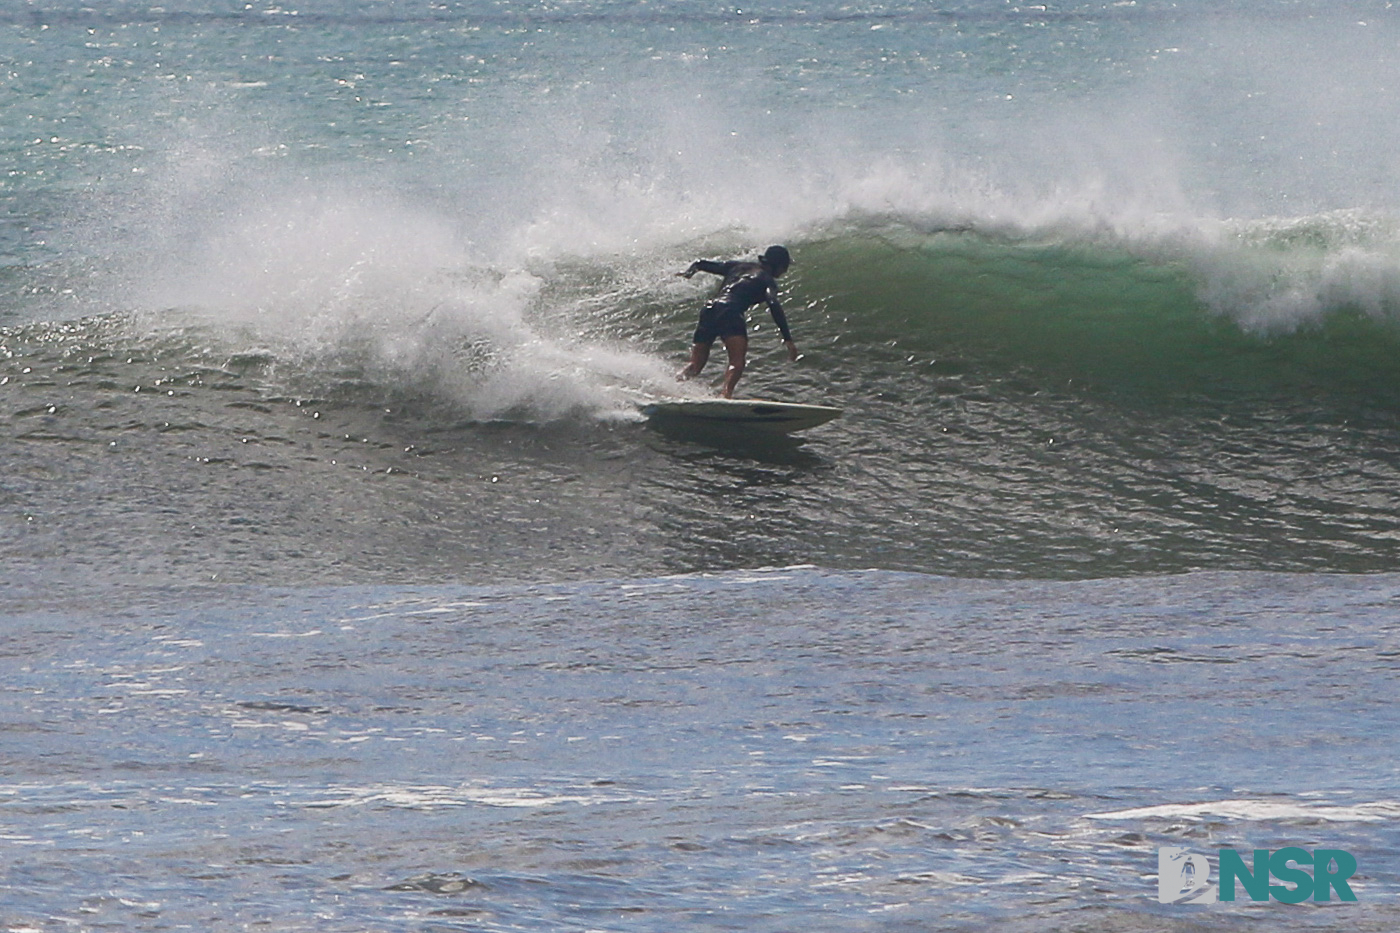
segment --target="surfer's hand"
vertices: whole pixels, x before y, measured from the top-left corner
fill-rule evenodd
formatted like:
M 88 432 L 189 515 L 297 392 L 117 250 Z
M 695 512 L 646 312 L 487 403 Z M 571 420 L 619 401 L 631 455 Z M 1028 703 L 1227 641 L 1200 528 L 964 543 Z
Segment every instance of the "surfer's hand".
M 697 270 L 697 264 L 693 263 L 689 268 L 682 272 L 675 273 L 678 276 L 688 279 L 692 278 Z
M 795 342 L 789 340 L 784 341 L 788 354 L 789 360 L 794 362 L 799 359 L 799 353 Z

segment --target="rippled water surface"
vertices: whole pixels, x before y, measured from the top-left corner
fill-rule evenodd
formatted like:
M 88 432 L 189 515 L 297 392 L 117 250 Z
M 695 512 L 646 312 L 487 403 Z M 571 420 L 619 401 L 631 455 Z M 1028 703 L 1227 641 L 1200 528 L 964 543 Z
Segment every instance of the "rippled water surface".
M 5 773 L 0 812 L 7 843 L 0 917 L 17 928 L 235 929 L 265 923 L 284 930 L 535 929 L 789 929 L 799 916 L 833 929 L 1147 929 L 1239 928 L 1384 930 L 1395 921 L 1394 691 L 1396 579 L 1205 574 L 1094 583 L 1004 583 L 798 569 L 557 586 L 134 591 L 97 606 L 86 595 L 39 595 L 4 618 Z M 1358 904 L 1295 910 L 1263 906 L 1168 908 L 1155 903 L 1156 846 L 1277 848 L 1287 844 L 1348 849 L 1359 859 Z

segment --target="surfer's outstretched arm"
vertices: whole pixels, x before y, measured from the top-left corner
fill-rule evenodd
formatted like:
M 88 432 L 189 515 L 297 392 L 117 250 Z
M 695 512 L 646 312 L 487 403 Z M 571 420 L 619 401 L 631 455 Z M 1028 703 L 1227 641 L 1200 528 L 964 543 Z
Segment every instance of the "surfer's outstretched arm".
M 682 277 L 691 278 L 697 271 L 701 271 L 722 276 L 726 276 L 734 264 L 733 262 L 722 262 L 710 260 L 696 260 L 685 271 L 676 274 Z

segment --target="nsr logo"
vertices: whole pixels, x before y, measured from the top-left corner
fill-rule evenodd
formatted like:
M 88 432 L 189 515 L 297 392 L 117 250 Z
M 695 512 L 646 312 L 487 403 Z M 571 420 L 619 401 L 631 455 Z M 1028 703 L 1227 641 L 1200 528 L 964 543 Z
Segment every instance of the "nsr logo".
M 1299 903 L 1310 898 L 1320 902 L 1330 901 L 1333 890 L 1341 901 L 1357 900 L 1347 881 L 1357 870 L 1357 860 L 1346 851 L 1338 849 L 1318 849 L 1312 852 L 1299 847 L 1288 847 L 1271 852 L 1264 849 L 1254 849 L 1252 869 L 1247 867 L 1240 853 L 1230 849 L 1218 850 L 1219 886 L 1210 885 L 1210 864 L 1207 857 L 1182 847 L 1163 847 L 1158 850 L 1158 900 L 1165 904 L 1202 904 L 1236 900 L 1236 880 L 1253 901 L 1266 901 L 1271 897 L 1283 903 Z M 1311 874 L 1298 866 L 1313 866 Z M 1271 884 L 1270 875 L 1283 884 Z

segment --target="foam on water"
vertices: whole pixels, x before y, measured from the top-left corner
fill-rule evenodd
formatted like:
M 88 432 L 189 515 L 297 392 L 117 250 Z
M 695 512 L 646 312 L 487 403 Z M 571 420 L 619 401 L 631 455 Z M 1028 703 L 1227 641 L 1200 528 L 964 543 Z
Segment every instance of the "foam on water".
M 1363 822 L 1368 823 L 1391 822 L 1400 817 L 1400 801 L 1378 801 L 1345 806 L 1311 805 L 1306 803 L 1242 799 L 1186 804 L 1170 804 L 1108 812 L 1085 814 L 1088 820 L 1163 820 L 1184 819 L 1196 821 L 1207 820 L 1229 820 L 1237 822 Z

